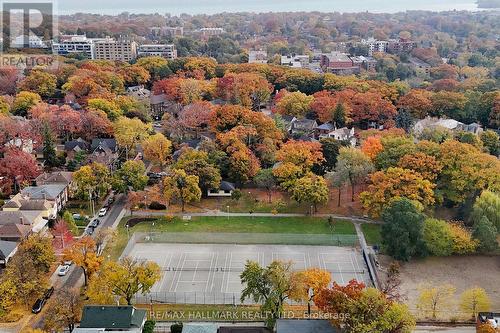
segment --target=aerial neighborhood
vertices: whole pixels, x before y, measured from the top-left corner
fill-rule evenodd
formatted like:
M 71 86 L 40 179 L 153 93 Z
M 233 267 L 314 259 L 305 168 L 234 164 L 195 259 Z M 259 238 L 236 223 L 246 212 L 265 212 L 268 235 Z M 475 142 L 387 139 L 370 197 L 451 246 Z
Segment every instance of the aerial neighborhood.
M 0 332 L 42 333 L 55 332 L 95 333 L 100 332 L 256 332 L 372 332 L 405 333 L 435 325 L 452 332 L 500 332 L 500 58 L 498 12 L 488 11 L 412 11 L 390 14 L 321 12 L 231 13 L 208 15 L 132 14 L 103 15 L 79 13 L 59 16 L 57 35 L 2 37 L 4 54 L 51 56 L 55 61 L 47 66 L 0 65 Z

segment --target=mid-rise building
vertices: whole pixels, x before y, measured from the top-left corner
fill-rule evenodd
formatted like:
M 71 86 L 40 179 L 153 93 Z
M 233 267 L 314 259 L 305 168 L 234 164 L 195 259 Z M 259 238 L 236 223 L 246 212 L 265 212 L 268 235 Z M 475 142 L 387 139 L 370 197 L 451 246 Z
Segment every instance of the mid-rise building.
M 86 37 L 86 35 L 64 35 L 59 37 L 59 41 L 52 44 L 52 49 L 53 53 L 60 55 L 74 55 L 81 54 L 85 55 L 89 59 L 95 59 L 95 49 L 94 40 Z
M 383 41 L 377 40 L 373 38 L 370 38 L 366 39 L 362 39 L 360 44 L 368 46 L 368 56 L 372 56 L 374 52 L 385 53 L 387 52 L 387 48 L 389 43 L 388 41 Z
M 174 44 L 146 44 L 138 46 L 137 51 L 137 56 L 139 57 L 154 56 L 158 56 L 163 57 L 167 59 L 173 59 L 177 58 L 177 51 Z
M 106 60 L 116 60 L 128 62 L 136 58 L 137 56 L 137 46 L 136 42 L 128 40 L 117 40 L 109 38 L 108 39 L 100 41 L 95 42 L 95 59 Z
M 353 61 L 347 54 L 339 52 L 332 52 L 328 54 L 323 54 L 321 58 L 321 66 L 325 72 L 327 72 L 339 75 L 347 75 L 356 74 L 360 72 L 360 66 L 354 63 Z
M 283 66 L 287 66 L 295 68 L 305 68 L 308 66 L 309 62 L 310 59 L 308 55 L 296 55 L 295 54 L 291 55 L 281 56 L 281 59 L 280 64 Z
M 258 50 L 251 50 L 253 51 L 249 51 L 249 56 L 248 63 L 255 63 L 262 64 L 266 64 L 268 59 L 267 57 L 267 53 L 266 51 Z
M 174 27 L 162 26 L 164 27 L 152 27 L 150 30 L 152 36 L 155 37 L 182 37 L 184 33 L 183 27 L 182 26 Z
M 397 40 L 389 40 L 387 47 L 387 52 L 395 54 L 406 53 L 410 53 L 413 49 L 417 47 L 417 46 L 416 42 L 407 39 L 401 38 Z
M 204 27 L 206 28 L 201 28 L 200 31 L 203 37 L 207 37 L 220 35 L 224 33 L 224 29 L 222 28 L 218 28 Z

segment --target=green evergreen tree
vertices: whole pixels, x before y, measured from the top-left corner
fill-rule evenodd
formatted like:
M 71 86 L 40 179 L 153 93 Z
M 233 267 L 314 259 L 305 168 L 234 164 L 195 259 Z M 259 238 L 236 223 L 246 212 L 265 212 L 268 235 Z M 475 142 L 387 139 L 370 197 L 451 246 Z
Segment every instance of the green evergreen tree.
M 51 130 L 48 124 L 44 124 L 43 137 L 43 158 L 45 162 L 45 165 L 49 167 L 53 167 L 57 166 L 58 162 L 57 156 L 56 154 L 55 145 L 51 131 Z

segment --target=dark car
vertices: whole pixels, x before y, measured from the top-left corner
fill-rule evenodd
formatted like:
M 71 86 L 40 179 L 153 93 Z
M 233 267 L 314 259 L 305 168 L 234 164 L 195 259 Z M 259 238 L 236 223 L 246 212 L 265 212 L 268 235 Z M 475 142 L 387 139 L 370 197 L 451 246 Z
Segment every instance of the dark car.
M 42 309 L 46 302 L 46 299 L 44 298 L 39 298 L 41 299 L 37 299 L 32 308 L 32 313 L 36 314 L 40 312 L 41 312 Z
M 94 219 L 89 225 L 89 227 L 95 228 L 100 224 L 100 220 L 98 219 Z
M 48 289 L 47 289 L 42 298 L 37 299 L 32 308 L 32 312 L 35 314 L 40 313 L 43 308 L 49 298 L 50 298 L 54 291 L 54 288 L 52 287 Z
M 115 201 L 114 197 L 110 197 L 107 202 L 108 205 L 110 205 Z

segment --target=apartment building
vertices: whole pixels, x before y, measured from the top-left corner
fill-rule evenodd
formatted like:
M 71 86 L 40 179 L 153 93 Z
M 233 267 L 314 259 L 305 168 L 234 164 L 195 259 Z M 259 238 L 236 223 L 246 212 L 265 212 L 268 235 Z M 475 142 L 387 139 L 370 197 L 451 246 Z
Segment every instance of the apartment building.
M 266 64 L 268 60 L 267 52 L 266 51 L 258 50 L 252 50 L 250 51 L 249 52 L 249 56 L 248 63 Z
M 356 74 L 360 72 L 360 66 L 353 61 L 347 54 L 339 52 L 330 52 L 332 53 L 322 55 L 320 64 L 324 71 L 327 72 L 339 75 L 347 75 Z
M 89 59 L 95 59 L 95 47 L 94 42 L 95 40 L 87 38 L 86 35 L 63 35 L 59 37 L 59 41 L 52 44 L 52 49 L 53 53 L 64 56 L 69 55 L 83 54 Z
M 179 26 L 173 27 L 164 26 L 162 27 L 154 27 L 150 28 L 150 32 L 153 37 L 181 37 L 185 34 L 184 33 L 183 27 Z
M 95 42 L 95 59 L 104 60 L 115 60 L 129 62 L 137 57 L 137 46 L 136 42 L 128 40 L 117 40 L 110 38 Z
M 370 38 L 366 39 L 362 39 L 360 44 L 368 46 L 368 56 L 372 56 L 374 52 L 386 53 L 389 42 L 387 41 L 383 41 L 377 40 L 373 38 Z
M 283 66 L 288 66 L 294 68 L 307 68 L 309 64 L 310 59 L 308 55 L 297 55 L 293 54 L 291 55 L 281 56 L 280 64 Z
M 201 28 L 200 31 L 203 37 L 207 37 L 220 35 L 224 33 L 224 29 L 222 28 L 214 28 L 204 27 L 206 28 Z
M 395 54 L 406 53 L 410 53 L 413 49 L 417 47 L 417 43 L 411 40 L 401 38 L 397 40 L 389 40 L 387 47 L 387 52 Z
M 139 57 L 154 56 L 158 56 L 163 57 L 167 59 L 173 59 L 177 58 L 177 51 L 174 44 L 146 44 L 138 46 L 137 51 L 137 56 Z

